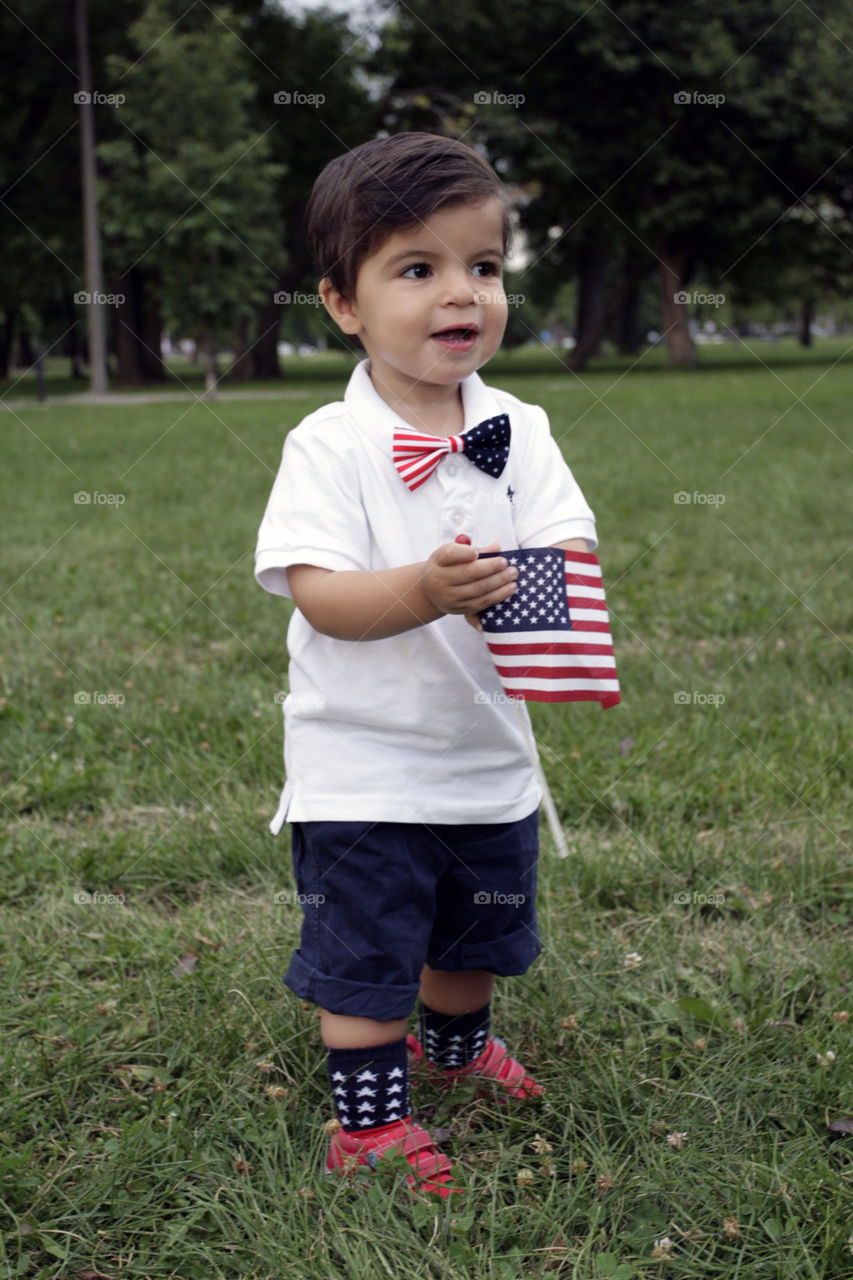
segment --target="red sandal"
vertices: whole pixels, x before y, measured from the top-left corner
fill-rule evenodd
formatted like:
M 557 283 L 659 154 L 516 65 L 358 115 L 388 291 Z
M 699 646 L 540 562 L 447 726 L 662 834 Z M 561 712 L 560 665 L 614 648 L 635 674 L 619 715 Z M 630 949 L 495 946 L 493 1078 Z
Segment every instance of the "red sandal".
M 375 1170 L 380 1159 L 390 1152 L 399 1150 L 405 1157 L 414 1171 L 406 1180 L 411 1189 L 435 1194 L 445 1199 L 454 1194 L 461 1194 L 461 1188 L 452 1185 L 453 1173 L 450 1160 L 438 1151 L 429 1132 L 411 1121 L 411 1116 L 376 1128 L 363 1136 L 341 1128 L 332 1134 L 326 1164 L 326 1172 L 344 1174 L 358 1166 L 367 1166 Z
M 499 1085 L 505 1102 L 508 1098 L 525 1099 L 544 1095 L 545 1089 L 524 1071 L 524 1067 L 508 1054 L 504 1042 L 494 1037 L 489 1038 L 483 1051 L 465 1067 L 445 1069 L 439 1068 L 425 1059 L 422 1045 L 411 1033 L 407 1038 L 407 1048 L 412 1059 L 416 1061 L 422 1060 L 431 1067 L 435 1078 L 443 1087 L 449 1088 L 458 1080 L 470 1075 Z

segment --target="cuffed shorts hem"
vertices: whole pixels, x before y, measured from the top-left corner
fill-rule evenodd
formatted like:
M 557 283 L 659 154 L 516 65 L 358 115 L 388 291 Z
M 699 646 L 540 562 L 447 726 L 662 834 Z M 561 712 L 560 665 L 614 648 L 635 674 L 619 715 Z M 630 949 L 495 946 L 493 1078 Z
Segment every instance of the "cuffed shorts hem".
M 381 1021 L 408 1017 L 414 1008 L 421 982 L 403 985 L 373 984 L 344 980 L 323 973 L 306 963 L 298 952 L 294 952 L 283 982 L 297 996 L 335 1014 L 372 1018 Z M 431 968 L 452 971 L 481 969 L 499 976 L 517 976 L 525 973 L 542 951 L 538 936 L 525 927 L 508 937 L 498 953 L 493 946 L 480 945 L 428 956 L 427 961 Z
M 500 940 L 465 945 L 464 941 L 442 951 L 440 944 L 431 946 L 427 961 L 431 968 L 452 971 L 482 969 L 499 976 L 517 976 L 526 972 L 542 950 L 535 916 L 531 925 L 522 926 Z
M 340 979 L 323 973 L 307 964 L 298 952 L 294 952 L 283 982 L 298 996 L 313 1003 L 334 1014 L 371 1018 L 382 1021 L 406 1017 L 412 1012 L 418 994 L 420 983 L 401 985 L 375 985 Z

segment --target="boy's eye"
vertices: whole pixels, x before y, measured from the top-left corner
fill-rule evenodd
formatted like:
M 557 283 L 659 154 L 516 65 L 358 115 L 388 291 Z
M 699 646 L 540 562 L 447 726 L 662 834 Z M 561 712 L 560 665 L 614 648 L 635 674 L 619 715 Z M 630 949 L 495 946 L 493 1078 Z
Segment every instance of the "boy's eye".
M 500 276 L 501 272 L 501 266 L 496 262 L 490 261 L 476 263 L 473 269 L 476 274 L 481 277 Z
M 431 270 L 430 265 L 424 262 L 412 264 L 403 271 L 402 275 L 409 278 L 420 279 L 427 278 Z

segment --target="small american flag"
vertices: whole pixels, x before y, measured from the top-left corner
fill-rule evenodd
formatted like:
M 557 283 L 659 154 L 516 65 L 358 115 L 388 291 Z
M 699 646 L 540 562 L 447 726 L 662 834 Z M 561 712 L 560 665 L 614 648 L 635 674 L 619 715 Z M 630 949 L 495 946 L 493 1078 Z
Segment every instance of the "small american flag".
M 620 694 L 600 567 L 595 554 L 548 547 L 513 550 L 485 555 L 501 555 L 518 568 L 517 591 L 506 600 L 478 614 L 503 687 L 508 695 L 533 701 L 599 701 L 604 708 L 619 704 Z

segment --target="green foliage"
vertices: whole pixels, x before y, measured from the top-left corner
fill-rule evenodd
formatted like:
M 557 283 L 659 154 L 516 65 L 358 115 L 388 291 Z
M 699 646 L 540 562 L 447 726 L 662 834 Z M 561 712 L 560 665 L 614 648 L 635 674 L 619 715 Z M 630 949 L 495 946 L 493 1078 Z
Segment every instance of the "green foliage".
M 842 91 L 852 38 L 849 7 L 838 0 L 817 12 L 779 0 L 701 0 L 688 6 L 661 5 L 658 0 L 630 0 L 616 8 L 577 0 L 516 1 L 462 6 L 450 0 L 406 0 L 373 61 L 386 78 L 385 118 L 390 128 L 429 127 L 480 141 L 519 193 L 521 217 L 536 259 L 527 291 L 548 302 L 555 284 L 579 271 L 590 237 L 603 241 L 619 272 L 638 264 L 652 270 L 667 249 L 687 254 L 687 277 L 723 281 L 733 293 L 742 275 L 750 287 L 773 290 L 781 257 L 809 268 L 821 262 L 821 288 L 831 287 L 832 273 L 850 280 L 850 100 Z
M 275 185 L 283 169 L 270 159 L 268 141 L 251 127 L 249 110 L 254 91 L 247 72 L 247 50 L 237 35 L 225 35 L 235 18 L 225 9 L 214 11 L 210 22 L 196 29 L 170 24 L 164 3 L 152 0 L 131 30 L 135 51 L 133 58 L 109 60 L 115 79 L 123 85 L 126 99 L 119 112 L 126 136 L 98 148 L 104 172 L 101 190 L 104 229 L 122 271 L 141 261 L 159 270 L 166 319 L 183 333 L 210 333 L 221 342 L 231 333 L 238 318 L 251 316 L 257 303 L 273 292 L 282 264 L 282 229 L 275 199 Z
M 635 0 L 618 6 L 574 0 L 487 0 L 472 6 L 448 0 L 411 0 L 359 36 L 344 15 L 300 13 L 258 0 L 234 0 L 229 9 L 172 0 L 88 0 L 94 87 L 126 101 L 96 108 L 108 287 L 117 289 L 135 264 L 145 276 L 139 306 L 156 312 L 161 290 L 167 325 L 250 346 L 271 324 L 257 314 L 277 289 L 314 291 L 300 220 L 313 178 L 328 158 L 386 128 L 427 127 L 482 144 L 515 189 L 534 258 L 519 284 L 529 310 L 513 316 L 513 340 L 537 326 L 598 242 L 609 253 L 608 291 L 615 294 L 627 272 L 647 273 L 673 248 L 684 256 L 685 279 L 721 289 L 738 308 L 768 298 L 775 310 L 803 299 L 847 297 L 851 281 L 850 95 L 844 92 L 853 40 L 849 7 L 837 0 L 816 8 L 780 0 L 703 0 L 685 7 Z M 21 11 L 0 6 L 0 164 L 4 177 L 4 269 L 0 276 L 0 359 L 14 334 L 35 334 L 67 351 L 81 347 L 86 312 L 73 308 L 73 294 L 84 287 L 80 195 L 77 57 L 71 7 L 33 0 Z M 299 340 L 327 332 L 320 310 L 287 313 L 287 336 Z M 273 97 L 279 89 L 323 97 L 321 105 L 280 109 Z M 678 92 L 725 95 L 718 106 L 673 101 Z M 148 312 L 115 319 L 150 336 Z M 494 100 L 495 93 L 524 98 L 517 106 Z
M 56 5 L 49 0 L 31 0 L 24 6 L 0 6 L 0 169 L 3 203 L 3 266 L 0 272 L 0 339 L 19 330 L 41 335 L 46 344 L 62 339 L 74 324 L 73 293 L 83 287 L 83 240 L 80 181 L 79 110 L 73 99 L 79 85 L 73 6 Z M 126 49 L 126 27 L 139 4 L 134 0 L 89 0 L 93 63 L 100 69 L 102 47 L 116 51 Z M 111 133 L 110 108 L 97 111 L 96 127 L 101 138 Z M 99 77 L 98 89 L 108 89 Z

